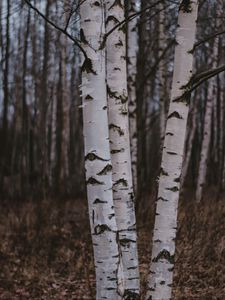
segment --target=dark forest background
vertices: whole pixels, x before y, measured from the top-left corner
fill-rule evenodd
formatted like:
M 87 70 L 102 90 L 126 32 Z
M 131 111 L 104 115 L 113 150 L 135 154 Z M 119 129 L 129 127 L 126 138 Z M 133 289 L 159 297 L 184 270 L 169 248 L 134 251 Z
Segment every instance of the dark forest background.
M 0 204 L 0 299 L 94 299 L 94 273 L 90 232 L 85 194 L 84 164 L 82 126 L 82 109 L 80 91 L 80 56 L 78 47 L 61 32 L 66 29 L 70 36 L 79 38 L 79 6 L 76 0 L 36 0 L 30 1 L 43 15 L 42 17 L 21 0 L 1 0 L 0 5 Z M 225 186 L 225 72 L 219 74 L 201 84 L 192 94 L 190 100 L 190 108 L 182 183 L 182 194 L 179 211 L 179 222 L 175 268 L 174 299 L 223 299 L 225 291 L 224 279 L 225 242 L 224 238 L 225 222 L 224 190 Z M 141 0 L 139 9 L 144 11 L 138 18 L 139 45 L 136 82 L 137 94 L 138 142 L 138 185 L 136 205 L 137 209 L 140 267 L 142 284 L 144 292 L 151 247 L 151 234 L 154 222 L 155 197 L 159 172 L 161 155 L 160 114 L 161 114 L 160 95 L 164 95 L 164 108 L 166 114 L 168 108 L 173 68 L 175 30 L 177 22 L 178 1 L 165 1 L 164 40 L 163 47 L 160 39 L 159 24 L 161 7 L 157 4 L 148 9 L 151 1 Z M 225 49 L 225 17 L 224 2 L 219 10 L 216 1 L 202 0 L 200 4 L 196 44 L 194 50 L 194 72 L 201 73 L 210 70 L 214 67 L 224 65 Z M 207 158 L 207 175 L 205 183 L 203 201 L 197 205 L 195 201 L 195 190 L 197 182 L 204 129 L 204 120 L 209 91 L 213 88 L 210 134 L 210 148 Z M 159 79 L 159 65 L 163 65 L 163 84 Z M 55 27 L 48 23 L 44 18 L 51 21 Z M 213 54 L 217 46 L 218 56 Z
M 30 199 L 49 196 L 68 197 L 83 195 L 85 191 L 82 130 L 82 109 L 79 89 L 80 81 L 80 59 L 79 50 L 70 38 L 49 24 L 23 1 L 15 1 L 5 0 L 0 3 L 0 64 L 1 72 L 0 99 L 1 103 L 0 142 L 0 177 L 2 198 Z M 174 44 L 178 5 L 170 1 L 165 5 L 164 44 L 160 41 L 159 24 L 159 14 L 162 8 L 158 5 L 152 5 L 148 10 L 149 2 L 143 0 L 140 4 L 143 11 L 138 21 L 139 43 L 137 85 L 138 149 L 138 195 L 140 199 L 154 188 L 159 172 L 161 147 L 160 126 L 160 94 L 164 95 L 164 108 L 167 112 L 169 99 L 173 66 Z M 195 73 L 211 70 L 213 66 L 223 65 L 224 57 L 224 34 L 220 34 L 216 38 L 215 33 L 223 33 L 224 27 L 224 17 L 223 5 L 219 11 L 214 1 L 202 1 L 200 5 L 196 46 L 194 50 L 195 64 Z M 206 185 L 218 186 L 218 192 L 224 188 L 224 127 L 224 71 L 213 79 L 214 86 L 210 149 L 208 157 Z M 204 125 L 204 116 L 211 79 L 203 83 L 192 93 L 188 132 L 186 139 L 186 154 L 190 151 L 190 157 L 186 155 L 184 173 L 184 184 L 193 189 L 197 180 Z M 36 1 L 32 2 L 42 13 L 48 19 L 61 29 L 66 29 L 72 37 L 79 37 L 79 7 L 75 0 L 61 1 Z M 159 64 L 163 64 L 163 83 L 159 81 Z M 218 56 L 213 55 L 214 42 L 218 42 Z

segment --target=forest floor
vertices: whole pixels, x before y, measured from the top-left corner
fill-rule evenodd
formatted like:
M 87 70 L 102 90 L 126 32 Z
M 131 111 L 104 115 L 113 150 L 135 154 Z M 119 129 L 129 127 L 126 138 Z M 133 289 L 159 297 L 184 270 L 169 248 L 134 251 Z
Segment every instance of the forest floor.
M 31 202 L 26 203 L 14 204 L 8 202 L 0 207 L 0 299 L 11 300 L 31 300 L 71 299 L 78 300 L 85 299 L 94 300 L 95 290 L 93 261 L 86 201 L 82 200 L 70 200 L 58 202 L 47 200 L 35 204 Z M 173 294 L 173 299 L 200 299 L 204 300 L 211 299 L 225 299 L 225 196 L 216 201 L 215 194 L 212 190 L 200 205 L 196 205 L 191 194 L 180 201 L 177 245 Z M 142 287 L 142 300 L 145 292 L 146 278 L 151 250 L 151 235 L 154 222 L 154 202 L 149 200 L 145 207 L 145 213 L 139 214 L 138 221 L 139 252 Z

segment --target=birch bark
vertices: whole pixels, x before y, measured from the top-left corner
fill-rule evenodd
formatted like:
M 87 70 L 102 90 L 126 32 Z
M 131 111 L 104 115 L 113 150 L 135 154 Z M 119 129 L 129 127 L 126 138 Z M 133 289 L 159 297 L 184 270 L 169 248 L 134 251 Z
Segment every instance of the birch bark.
M 202 200 L 203 194 L 203 189 L 205 184 L 207 171 L 208 158 L 209 154 L 209 150 L 211 138 L 212 114 L 213 112 L 213 100 L 216 96 L 216 79 L 214 78 L 210 80 L 208 90 L 208 95 L 206 105 L 205 115 L 204 119 L 203 138 L 200 157 L 199 171 L 198 176 L 197 182 L 196 197 L 196 201 L 199 202 Z M 218 38 L 216 38 L 214 43 L 213 52 L 213 61 L 212 68 L 215 68 L 217 66 L 218 48 Z
M 92 63 L 92 69 L 88 64 L 83 64 L 82 71 L 83 129 L 85 152 L 85 161 L 87 192 L 91 230 L 94 252 L 96 279 L 96 299 L 120 299 L 117 288 L 118 269 L 119 261 L 119 253 L 117 241 L 117 228 L 113 201 L 112 186 L 112 168 L 110 156 L 107 109 L 105 56 L 105 49 L 99 50 L 105 32 L 104 5 L 102 1 L 89 0 L 82 3 L 80 8 L 81 20 L 81 38 L 83 42 L 83 47 Z
M 183 87 L 189 82 L 192 73 L 193 55 L 190 51 L 193 47 L 195 38 L 198 1 L 194 0 L 187 3 L 187 1 L 182 1 L 180 5 L 176 38 L 177 43 L 175 49 L 175 53 L 174 70 L 169 111 L 167 120 L 160 175 L 158 192 L 155 224 L 153 238 L 153 244 L 151 265 L 149 274 L 148 289 L 146 299 L 171 299 L 174 263 L 175 245 L 177 222 L 177 211 L 179 195 L 181 170 L 183 157 L 187 118 L 188 114 L 188 99 L 181 97 L 184 91 Z
M 137 248 L 136 223 L 134 205 L 134 197 L 132 179 L 130 147 L 129 130 L 128 107 L 127 78 L 126 51 L 126 38 L 123 30 L 116 30 L 109 37 L 106 44 L 107 60 L 107 86 L 109 110 L 109 129 L 111 156 L 112 161 L 113 197 L 117 224 L 119 235 L 118 234 L 119 241 L 120 253 L 122 261 L 122 267 L 124 278 L 124 293 L 123 297 L 126 299 L 137 299 L 139 296 L 139 276 Z M 106 0 L 106 28 L 108 32 L 118 23 L 124 19 L 124 1 Z
M 128 22 L 128 26 L 127 51 L 128 58 L 127 69 L 128 74 L 127 79 L 128 88 L 129 114 L 130 137 L 131 153 L 131 158 L 133 179 L 134 191 L 137 192 L 137 149 L 138 145 L 137 136 L 137 112 L 136 91 L 136 87 L 137 65 L 138 39 L 138 28 L 137 26 L 138 20 L 137 16 Z M 137 12 L 136 1 L 134 0 L 129 0 L 129 16 Z

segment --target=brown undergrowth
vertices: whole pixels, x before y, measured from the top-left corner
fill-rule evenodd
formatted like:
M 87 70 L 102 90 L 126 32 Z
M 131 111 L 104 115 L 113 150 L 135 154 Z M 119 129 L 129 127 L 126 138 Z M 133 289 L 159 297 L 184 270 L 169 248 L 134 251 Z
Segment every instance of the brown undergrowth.
M 85 299 L 94 300 L 95 289 L 93 261 L 86 201 L 77 199 L 58 202 L 51 200 L 46 200 L 35 204 L 31 202 L 18 204 L 7 203 L 0 208 L 0 299 L 11 300 L 41 299 L 46 300 L 55 299 L 59 300 L 68 299 L 80 300 Z M 180 200 L 179 218 L 173 299 L 225 299 L 225 200 L 216 200 L 213 192 L 210 192 L 200 205 L 196 205 L 191 194 Z M 154 221 L 154 204 L 152 200 L 145 204 L 145 214 L 140 213 L 138 220 L 139 251 L 142 286 L 142 299 L 144 299 L 147 273 L 151 250 L 151 234 Z

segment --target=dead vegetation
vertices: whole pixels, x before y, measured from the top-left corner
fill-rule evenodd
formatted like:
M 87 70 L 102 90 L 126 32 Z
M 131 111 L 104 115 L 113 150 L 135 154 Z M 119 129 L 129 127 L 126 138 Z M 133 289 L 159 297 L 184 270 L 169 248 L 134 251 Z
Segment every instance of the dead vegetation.
M 94 272 L 91 242 L 86 204 L 85 200 L 73 200 L 55 202 L 51 200 L 37 203 L 20 203 L 15 204 L 7 203 L 1 206 L 0 215 L 0 298 L 5 300 L 28 299 L 72 299 L 76 300 L 85 299 L 94 299 L 95 292 L 94 281 Z M 210 192 L 201 205 L 197 207 L 191 195 L 180 201 L 179 219 L 173 299 L 224 299 L 225 289 L 225 203 L 223 199 L 215 200 L 214 193 Z M 151 202 L 151 211 L 144 219 L 140 214 L 138 227 L 140 267 L 142 283 L 142 299 L 144 294 L 146 278 L 151 248 L 151 232 L 154 221 L 154 206 Z

